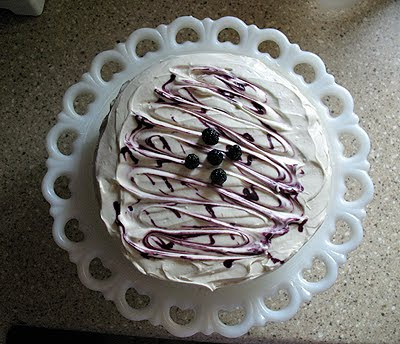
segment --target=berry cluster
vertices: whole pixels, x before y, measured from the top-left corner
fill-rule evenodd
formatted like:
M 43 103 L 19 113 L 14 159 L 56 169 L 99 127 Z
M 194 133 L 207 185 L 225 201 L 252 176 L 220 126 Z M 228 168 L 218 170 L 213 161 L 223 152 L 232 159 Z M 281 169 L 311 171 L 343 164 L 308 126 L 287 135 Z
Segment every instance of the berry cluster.
M 219 135 L 218 131 L 212 128 L 208 128 L 202 131 L 202 139 L 205 144 L 210 145 L 216 145 L 219 141 Z M 217 168 L 212 171 L 210 175 L 211 183 L 222 186 L 227 179 L 226 172 L 221 168 Z M 224 158 L 224 153 L 220 150 L 214 149 L 209 151 L 207 155 L 207 160 L 211 165 L 216 166 L 220 165 Z M 242 151 L 239 145 L 232 145 L 234 146 L 229 146 L 225 154 L 228 158 L 234 161 L 240 160 L 242 153 Z M 192 153 L 187 156 L 185 160 L 185 166 L 189 169 L 194 169 L 198 167 L 200 163 L 200 159 L 197 155 Z

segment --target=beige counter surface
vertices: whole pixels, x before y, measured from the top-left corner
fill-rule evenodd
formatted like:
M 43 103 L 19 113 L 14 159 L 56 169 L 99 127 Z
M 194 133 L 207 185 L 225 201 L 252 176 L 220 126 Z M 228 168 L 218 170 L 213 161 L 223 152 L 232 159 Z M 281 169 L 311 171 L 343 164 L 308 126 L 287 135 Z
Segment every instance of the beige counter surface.
M 285 323 L 268 324 L 265 328 L 255 328 L 241 338 L 229 340 L 217 335 L 210 336 L 196 335 L 193 339 L 204 341 L 248 343 L 283 343 L 306 342 L 349 343 L 400 343 L 400 268 L 399 154 L 400 140 L 400 5 L 398 1 L 369 0 L 361 1 L 352 8 L 339 12 L 322 10 L 315 1 L 249 1 L 103 1 L 64 1 L 47 1 L 41 17 L 19 17 L 0 9 L 0 220 L 0 320 L 1 342 L 11 324 L 19 324 L 153 337 L 171 337 L 163 328 L 153 326 L 146 321 L 131 322 L 122 317 L 111 302 L 105 300 L 101 294 L 86 289 L 78 279 L 75 265 L 69 262 L 67 253 L 56 246 L 51 235 L 52 220 L 48 213 L 49 207 L 39 191 L 45 171 L 46 152 L 43 140 L 61 108 L 63 94 L 68 87 L 79 80 L 97 53 L 112 48 L 119 41 L 125 41 L 134 29 L 168 23 L 180 15 L 217 18 L 227 15 L 238 16 L 248 24 L 277 28 L 304 49 L 318 54 L 339 83 L 348 89 L 354 98 L 361 125 L 369 134 L 372 144 L 370 159 L 375 195 L 364 224 L 365 233 L 362 245 L 350 255 L 334 286 L 302 307 L 293 319 Z M 230 319 L 234 322 L 237 315 L 233 314 Z

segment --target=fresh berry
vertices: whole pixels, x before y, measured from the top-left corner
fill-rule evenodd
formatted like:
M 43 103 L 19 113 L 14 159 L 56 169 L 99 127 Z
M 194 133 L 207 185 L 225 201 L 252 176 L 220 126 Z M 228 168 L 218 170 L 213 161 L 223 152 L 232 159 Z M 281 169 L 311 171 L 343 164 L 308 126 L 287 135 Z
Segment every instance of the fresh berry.
M 236 161 L 240 160 L 242 153 L 242 151 L 239 145 L 234 145 L 229 147 L 227 152 L 226 153 L 226 154 L 231 160 Z
M 189 154 L 185 159 L 185 164 L 183 165 L 189 169 L 194 169 L 198 167 L 200 163 L 199 157 L 195 154 Z
M 215 129 L 211 128 L 206 128 L 208 129 L 203 130 L 202 135 L 203 142 L 209 145 L 214 145 L 218 143 L 219 141 L 219 134 Z
M 212 183 L 218 185 L 222 186 L 225 181 L 227 180 L 227 176 L 225 171 L 223 169 L 219 168 L 214 170 L 213 170 L 210 176 Z
M 215 166 L 220 165 L 223 160 L 223 156 L 224 158 L 223 152 L 217 149 L 214 149 L 210 151 L 207 156 L 207 159 L 210 164 Z

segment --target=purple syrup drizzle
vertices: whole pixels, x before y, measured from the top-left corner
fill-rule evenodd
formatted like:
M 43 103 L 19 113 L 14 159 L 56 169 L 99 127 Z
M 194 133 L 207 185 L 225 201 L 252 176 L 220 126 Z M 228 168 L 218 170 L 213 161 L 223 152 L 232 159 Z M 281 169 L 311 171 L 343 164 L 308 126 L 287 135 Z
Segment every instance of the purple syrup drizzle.
M 269 253 L 268 252 L 268 256 L 272 261 L 274 263 L 278 263 L 282 265 L 283 263 L 284 265 L 284 261 L 274 257 Z
M 120 222 L 119 218 L 118 218 L 121 212 L 121 210 L 120 203 L 116 201 L 113 203 L 113 207 L 115 211 L 116 215 L 115 223 L 119 226 L 122 226 L 123 228 L 123 224 Z
M 210 234 L 209 236 L 210 242 L 210 243 L 208 244 L 213 245 L 215 244 L 215 240 L 213 236 L 213 235 Z
M 119 219 L 121 209 L 119 203 L 115 202 L 116 224 L 122 228 L 123 238 L 144 257 L 161 258 L 165 257 L 198 260 L 222 260 L 225 267 L 230 268 L 234 260 L 246 257 L 263 255 L 271 259 L 273 263 L 283 264 L 282 260 L 272 257 L 268 250 L 272 238 L 284 235 L 288 232 L 290 225 L 296 225 L 301 232 L 308 219 L 304 216 L 304 210 L 298 201 L 297 196 L 304 188 L 298 180 L 299 173 L 297 165 L 286 164 L 278 160 L 282 154 L 291 155 L 293 151 L 292 144 L 262 120 L 267 115 L 266 104 L 267 94 L 255 85 L 234 75 L 223 69 L 208 67 L 191 67 L 191 72 L 198 78 L 187 80 L 172 73 L 170 79 L 159 89 L 154 90 L 157 100 L 154 104 L 167 109 L 178 110 L 194 118 L 206 128 L 213 127 L 219 132 L 221 137 L 254 153 L 247 154 L 246 161 L 232 162 L 243 176 L 262 186 L 248 183 L 241 194 L 228 187 L 217 187 L 193 178 L 187 175 L 165 176 L 162 170 L 146 166 L 151 172 L 144 173 L 153 185 L 157 184 L 152 177 L 163 180 L 170 193 L 155 188 L 153 192 L 148 194 L 147 199 L 159 207 L 170 210 L 177 218 L 181 218 L 182 214 L 194 218 L 194 224 L 184 224 L 175 228 L 164 228 L 157 225 L 145 207 L 141 210 L 147 215 L 154 226 L 144 237 L 141 244 L 130 241 L 125 234 L 125 229 Z M 135 113 L 137 127 L 125 139 L 126 146 L 121 149 L 121 153 L 124 157 L 127 152 L 134 164 L 131 171 L 136 171 L 141 167 L 135 155 L 153 159 L 160 169 L 164 163 L 182 164 L 182 153 L 174 152 L 166 138 L 161 134 L 151 134 L 141 138 L 147 131 L 157 128 L 160 133 L 172 133 L 182 152 L 186 154 L 183 144 L 204 152 L 204 147 L 198 143 L 198 136 L 188 140 L 183 137 L 189 134 L 187 129 L 161 120 L 156 121 L 148 115 Z M 259 120 L 259 124 L 248 123 L 264 131 L 269 148 L 265 149 L 257 144 L 253 136 L 248 133 L 241 134 L 217 121 L 213 116 L 208 116 L 209 111 L 216 112 L 229 117 L 235 115 L 221 109 L 209 107 L 196 97 L 196 90 L 206 90 L 234 105 L 241 104 Z M 274 225 L 266 227 L 256 235 L 247 227 L 225 222 L 216 216 L 214 208 L 219 206 L 244 211 L 254 216 L 265 216 Z M 269 165 L 276 171 L 277 177 L 273 178 L 256 171 L 251 166 L 254 159 Z M 258 193 L 265 188 L 277 199 L 278 206 L 262 205 Z M 178 183 L 186 188 L 196 190 L 194 197 L 181 197 L 173 195 L 174 191 L 173 183 Z M 219 235 L 229 235 L 235 246 L 217 246 L 215 237 Z M 185 204 L 203 205 L 209 216 L 186 209 Z M 202 81 L 204 74 L 224 83 L 223 87 Z M 266 96 L 263 101 L 252 96 L 247 90 L 255 91 Z M 211 200 L 206 196 L 210 193 L 217 194 L 223 204 Z M 272 140 L 278 142 L 282 150 L 277 154 Z M 162 149 L 157 148 L 153 141 L 156 137 L 162 144 Z M 208 235 L 208 242 L 192 240 Z M 131 177 L 131 183 L 140 189 L 140 185 L 136 185 L 135 179 Z M 171 120 L 176 123 L 175 117 L 171 115 Z M 199 219 L 203 224 L 197 224 Z M 295 208 L 300 214 L 296 215 Z
M 247 157 L 247 163 L 246 161 L 245 165 L 250 166 L 251 166 L 252 163 L 254 158 L 253 156 L 249 154 Z
M 166 177 L 162 177 L 163 180 L 166 185 L 171 192 L 174 192 L 174 189 L 171 184 Z
M 299 232 L 303 232 L 304 228 L 305 223 L 306 225 L 307 219 L 305 219 L 299 224 L 298 225 L 298 230 Z
M 149 137 L 145 140 L 146 144 L 154 149 L 156 149 L 156 147 L 154 143 L 152 142 L 153 138 L 159 138 L 163 145 L 163 149 L 165 149 L 171 152 L 171 149 L 166 139 L 160 135 L 154 135 L 150 137 Z
M 155 183 L 153 179 L 147 174 L 144 175 L 148 178 L 152 185 L 155 185 Z
M 165 250 L 170 250 L 174 247 L 174 243 L 172 242 L 165 243 L 165 241 L 163 240 L 159 240 L 158 243 L 161 248 Z
M 178 210 L 173 208 L 169 208 L 169 210 L 175 214 L 177 218 L 181 218 L 181 214 Z
M 215 211 L 214 213 L 213 206 L 209 205 L 205 205 L 205 208 L 209 214 L 210 214 L 212 218 L 216 218 Z
M 126 160 L 126 154 L 128 153 L 129 156 L 134 163 L 137 164 L 139 161 L 133 154 L 131 150 L 126 146 L 125 146 L 121 148 L 120 153 L 121 154 L 123 155 L 125 160 Z
M 181 143 L 180 142 L 180 146 L 182 151 L 185 155 L 187 154 L 186 151 Z
M 270 149 L 274 149 L 274 145 L 272 141 L 272 136 L 269 134 L 267 134 L 267 141 L 268 139 Z

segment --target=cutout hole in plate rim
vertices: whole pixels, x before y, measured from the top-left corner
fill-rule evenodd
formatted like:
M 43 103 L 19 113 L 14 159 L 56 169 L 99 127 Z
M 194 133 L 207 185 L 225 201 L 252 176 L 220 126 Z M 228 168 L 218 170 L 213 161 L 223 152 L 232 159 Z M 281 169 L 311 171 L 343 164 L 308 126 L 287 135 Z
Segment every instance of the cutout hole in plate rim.
M 70 178 L 66 175 L 62 175 L 57 178 L 54 183 L 54 190 L 57 196 L 63 199 L 70 199 L 72 195 L 71 191 L 69 187 L 70 182 Z
M 224 324 L 228 326 L 233 326 L 241 324 L 245 318 L 246 314 L 246 311 L 244 307 L 240 306 L 235 306 L 232 310 L 220 309 L 218 312 L 218 317 L 220 321 Z
M 137 292 L 137 290 L 133 287 L 131 287 L 126 290 L 125 297 L 127 304 L 134 309 L 143 309 L 147 307 L 150 303 L 151 302 L 151 298 L 147 295 L 142 295 Z
M 64 232 L 69 241 L 76 243 L 83 241 L 85 237 L 84 233 L 79 227 L 79 221 L 74 218 L 67 221 L 64 228 Z
M 281 52 L 279 51 L 281 50 L 279 44 L 274 41 L 270 39 L 266 39 L 260 43 L 259 44 L 257 48 L 259 52 L 266 54 L 267 54 L 272 57 L 271 58 L 275 59 L 279 57 Z
M 159 50 L 159 45 L 156 41 L 149 39 L 144 39 L 140 41 L 139 41 L 136 46 L 136 55 L 141 58 L 145 56 L 147 53 L 151 52 L 155 52 Z
M 115 60 L 110 60 L 103 64 L 103 65 L 100 72 L 101 76 L 102 79 L 107 82 L 111 81 L 114 77 L 114 75 L 119 73 L 123 71 L 124 69 L 124 64 L 119 61 Z
M 195 317 L 195 310 L 190 308 L 188 309 L 182 309 L 176 306 L 172 306 L 171 308 L 170 306 L 170 316 L 173 321 L 178 324 L 183 326 L 187 325 L 193 321 Z
M 316 76 L 316 74 L 314 68 L 311 64 L 302 62 L 303 63 L 300 63 L 296 64 L 293 70 L 295 73 L 303 77 L 304 81 L 309 84 L 313 82 L 315 80 Z
M 235 45 L 238 45 L 240 42 L 240 35 L 238 31 L 232 28 L 223 28 L 218 34 L 218 41 L 222 43 L 225 42 L 229 42 Z
M 176 41 L 178 44 L 182 44 L 186 42 L 197 42 L 199 41 L 199 37 L 198 33 L 194 29 L 186 27 L 179 30 L 176 35 Z
M 78 115 L 83 115 L 87 114 L 90 103 L 91 104 L 95 101 L 96 97 L 94 93 L 91 91 L 82 91 L 76 96 L 73 102 L 74 110 Z

